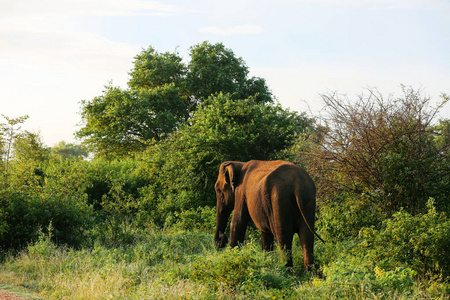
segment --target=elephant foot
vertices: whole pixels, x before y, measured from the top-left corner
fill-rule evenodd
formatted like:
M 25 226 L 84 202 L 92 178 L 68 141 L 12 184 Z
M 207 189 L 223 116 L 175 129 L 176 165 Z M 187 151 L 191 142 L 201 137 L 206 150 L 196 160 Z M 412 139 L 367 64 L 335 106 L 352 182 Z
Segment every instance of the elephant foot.
M 225 234 L 221 233 L 220 233 L 218 237 L 218 239 L 216 239 L 215 243 L 218 248 L 223 248 L 227 245 L 228 241 L 228 237 Z

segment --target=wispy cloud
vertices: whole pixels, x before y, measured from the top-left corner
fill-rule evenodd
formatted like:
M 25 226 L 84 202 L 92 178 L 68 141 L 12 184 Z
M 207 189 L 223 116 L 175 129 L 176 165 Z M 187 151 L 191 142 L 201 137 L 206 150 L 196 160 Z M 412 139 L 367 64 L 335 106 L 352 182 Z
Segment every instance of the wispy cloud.
M 262 34 L 264 31 L 262 27 L 255 25 L 248 24 L 244 25 L 240 25 L 228 27 L 219 27 L 215 26 L 205 27 L 200 28 L 200 32 L 211 33 L 211 34 L 220 35 L 245 35 Z
M 449 3 L 445 1 L 437 0 L 294 0 L 295 2 L 300 3 L 310 3 L 323 5 L 330 6 L 351 6 L 349 7 L 363 6 L 377 8 L 404 9 L 419 9 L 434 10 L 446 7 L 447 8 L 449 7 Z
M 83 16 L 116 16 L 149 15 L 169 16 L 182 12 L 181 8 L 173 5 L 167 5 L 159 2 L 138 0 L 109 0 L 107 4 L 102 0 L 22 0 L 18 1 L 2 1 L 2 10 L 0 16 L 0 63 L 11 65 L 39 65 L 49 69 L 72 67 L 78 69 L 88 69 L 92 72 L 103 72 L 115 69 L 122 69 L 129 64 L 130 59 L 138 50 L 136 46 L 109 40 L 97 34 L 81 31 L 76 24 Z
M 2 14 L 7 15 L 13 13 L 19 13 L 22 15 L 53 15 L 55 14 L 68 16 L 84 16 L 88 15 L 103 16 L 120 16 L 143 15 L 171 15 L 180 11 L 180 8 L 174 5 L 169 5 L 154 1 L 132 0 L 125 1 L 123 0 L 110 0 L 106 2 L 103 0 L 43 0 L 39 1 L 31 0 L 22 0 L 18 1 L 2 1 Z

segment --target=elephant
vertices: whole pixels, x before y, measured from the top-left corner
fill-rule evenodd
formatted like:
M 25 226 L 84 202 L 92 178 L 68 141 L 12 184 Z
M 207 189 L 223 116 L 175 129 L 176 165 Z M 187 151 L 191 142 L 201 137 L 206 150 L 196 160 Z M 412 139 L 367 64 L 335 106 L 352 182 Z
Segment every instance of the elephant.
M 316 190 L 314 182 L 304 169 L 292 163 L 280 160 L 274 161 L 264 161 L 252 160 L 245 163 L 237 161 L 228 161 L 221 164 L 218 177 L 215 186 L 217 201 L 216 211 L 217 215 L 214 240 L 217 247 L 222 248 L 228 243 L 228 239 L 224 232 L 226 228 L 230 214 L 234 209 L 230 227 L 230 247 L 234 247 L 244 242 L 247 225 L 250 218 L 262 234 L 262 249 L 268 251 L 273 251 L 274 236 L 281 250 L 286 253 L 287 267 L 293 268 L 292 253 L 292 243 L 295 232 L 299 235 L 303 253 L 305 270 L 310 270 L 314 264 L 313 248 L 315 235 L 323 242 L 325 241 L 314 231 L 316 203 Z

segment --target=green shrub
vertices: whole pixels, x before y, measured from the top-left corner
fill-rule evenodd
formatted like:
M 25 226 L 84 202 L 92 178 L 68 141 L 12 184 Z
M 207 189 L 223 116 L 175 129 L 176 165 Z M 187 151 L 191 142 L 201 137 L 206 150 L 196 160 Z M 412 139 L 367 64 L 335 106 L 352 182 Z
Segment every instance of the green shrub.
M 0 235 L 0 248 L 5 249 L 15 248 L 16 249 L 22 248 L 30 242 L 37 239 L 40 228 L 46 228 L 52 222 L 54 230 L 53 240 L 59 244 L 64 244 L 77 247 L 81 245 L 84 239 L 85 231 L 90 227 L 92 220 L 92 210 L 83 200 L 71 195 L 47 195 L 29 194 L 10 191 L 8 192 L 3 192 L 2 196 L 6 197 L 8 204 L 5 209 L 6 215 L 6 222 L 8 226 L 8 230 Z
M 47 229 L 47 234 L 43 233 L 41 229 L 38 230 L 38 238 L 35 242 L 28 245 L 27 248 L 28 254 L 32 257 L 38 259 L 46 258 L 47 259 L 57 251 L 57 246 L 52 242 L 53 234 L 53 227 L 51 221 Z
M 427 204 L 429 213 L 413 216 L 402 210 L 394 214 L 392 218 L 384 221 L 381 229 L 369 228 L 364 228 L 361 232 L 362 241 L 356 251 L 367 251 L 367 258 L 370 259 L 381 268 L 387 270 L 402 267 L 409 267 L 422 277 L 428 275 L 442 274 L 446 277 L 450 276 L 450 221 L 445 213 L 438 213 L 434 206 L 434 200 L 430 199 Z
M 33 164 L 27 165 L 14 161 L 9 182 L 14 183 L 14 187 L 6 187 L 0 190 L 0 195 L 2 199 L 0 208 L 4 213 L 0 219 L 7 229 L 0 233 L 0 249 L 20 249 L 38 238 L 38 233 L 40 228 L 45 231 L 51 222 L 54 230 L 53 241 L 57 243 L 77 247 L 81 245 L 85 238 L 85 232 L 92 226 L 93 218 L 93 209 L 87 202 L 87 195 L 83 192 L 89 183 L 86 179 L 85 162 L 77 160 L 66 160 L 62 161 L 52 161 L 42 167 L 39 172 L 35 172 Z
M 328 240 L 342 239 L 344 238 L 357 237 L 361 228 L 376 225 L 382 221 L 382 214 L 381 207 L 376 205 L 367 195 L 354 195 L 343 193 L 335 195 L 331 200 L 320 201 L 320 205 L 318 213 L 317 227 L 322 237 Z
M 303 285 L 297 290 L 299 294 L 306 298 L 315 293 L 323 296 L 318 299 L 364 299 L 371 298 L 375 295 L 402 295 L 408 297 L 414 293 L 415 282 L 414 277 L 417 274 L 412 270 L 408 268 L 399 268 L 389 271 L 385 271 L 373 266 L 364 258 L 347 254 L 338 258 L 333 262 L 323 267 L 323 277 L 315 277 L 312 281 L 312 287 Z
M 261 250 L 259 245 L 254 242 L 239 248 L 227 248 L 224 250 L 216 253 L 212 256 L 198 257 L 186 275 L 189 279 L 202 282 L 215 289 L 225 289 L 245 294 L 255 294 L 267 289 L 285 290 L 292 286 L 295 282 L 295 277 L 289 274 L 288 270 L 283 266 L 282 262 L 276 253 L 266 253 Z
M 216 207 L 197 207 L 199 208 L 186 210 L 179 213 L 175 213 L 175 218 L 176 220 L 174 226 L 181 229 L 186 230 L 203 230 L 207 232 L 213 232 L 215 227 L 216 217 Z
M 140 163 L 138 159 L 129 158 L 121 160 L 108 161 L 101 159 L 96 159 L 85 166 L 85 172 L 90 184 L 86 189 L 89 203 L 93 205 L 97 212 L 104 213 L 110 217 L 116 217 L 121 219 L 133 217 L 137 214 L 138 200 L 140 196 L 140 189 L 144 187 L 148 184 L 148 177 L 146 173 L 141 172 Z

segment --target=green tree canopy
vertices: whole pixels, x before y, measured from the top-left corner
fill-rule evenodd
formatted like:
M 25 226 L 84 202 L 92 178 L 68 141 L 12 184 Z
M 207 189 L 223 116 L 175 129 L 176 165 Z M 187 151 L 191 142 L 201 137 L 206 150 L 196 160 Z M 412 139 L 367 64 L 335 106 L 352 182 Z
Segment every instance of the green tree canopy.
M 107 87 L 103 96 L 96 97 L 91 101 L 83 101 L 81 114 L 85 125 L 76 133 L 77 137 L 82 138 L 89 149 L 99 156 L 107 158 L 121 157 L 135 153 L 144 149 L 149 142 L 163 138 L 172 132 L 186 116 L 186 109 L 185 104 L 180 98 L 178 88 L 173 84 L 166 84 L 152 89 L 126 90 L 111 86 Z
M 53 157 L 64 159 L 71 158 L 88 157 L 88 153 L 87 151 L 83 146 L 78 144 L 68 143 L 64 141 L 60 141 L 58 144 L 50 148 L 50 152 Z
M 195 111 L 189 125 L 184 124 L 179 131 L 173 134 L 170 138 L 150 147 L 144 156 L 148 164 L 144 174 L 150 174 L 151 183 L 146 193 L 143 210 L 156 212 L 152 219 L 162 223 L 169 212 L 178 211 L 208 205 L 214 205 L 214 183 L 217 177 L 217 170 L 222 161 L 231 160 L 272 159 L 277 158 L 279 153 L 293 144 L 297 135 L 313 125 L 312 120 L 303 115 L 285 110 L 279 105 L 258 103 L 253 97 L 243 100 L 233 100 L 230 95 L 219 94 L 210 98 Z
M 223 92 L 224 93 L 230 93 L 233 99 L 246 99 L 254 95 L 255 102 L 260 103 L 272 102 L 272 96 L 266 84 L 264 79 L 256 77 L 248 78 L 249 71 L 243 59 L 236 57 L 232 50 L 225 47 L 222 43 L 212 44 L 206 42 L 191 47 L 191 59 L 188 66 L 188 72 L 186 78 L 186 84 L 193 98 L 204 100 L 212 94 Z
M 190 48 L 191 61 L 187 64 L 183 63 L 182 58 L 176 53 L 159 53 L 152 47 L 145 49 L 135 57 L 134 66 L 130 73 L 129 89 L 123 90 L 117 87 L 108 86 L 102 96 L 95 97 L 92 101 L 81 101 L 82 128 L 75 134 L 97 155 L 108 158 L 121 157 L 141 151 L 153 140 L 157 141 L 167 137 L 191 116 L 196 107 L 210 96 L 221 92 L 230 94 L 232 99 L 246 99 L 253 96 L 255 103 L 267 103 L 272 101 L 272 96 L 264 80 L 256 77 L 248 78 L 249 71 L 242 58 L 237 58 L 232 51 L 220 43 L 212 44 L 205 42 Z
M 32 161 L 43 162 L 47 160 L 49 156 L 49 150 L 45 147 L 39 134 L 27 131 L 22 133 L 15 139 L 13 147 L 14 147 L 13 158 L 18 161 Z
M 158 53 L 151 45 L 150 47 L 141 51 L 134 59 L 134 67 L 129 74 L 131 77 L 128 84 L 131 89 L 138 89 L 142 88 L 149 89 L 157 88 L 164 85 L 173 83 L 176 87 L 181 87 L 183 78 L 184 78 L 186 71 L 186 67 L 182 62 L 182 58 L 176 53 L 171 53 L 167 52 L 163 53 Z

